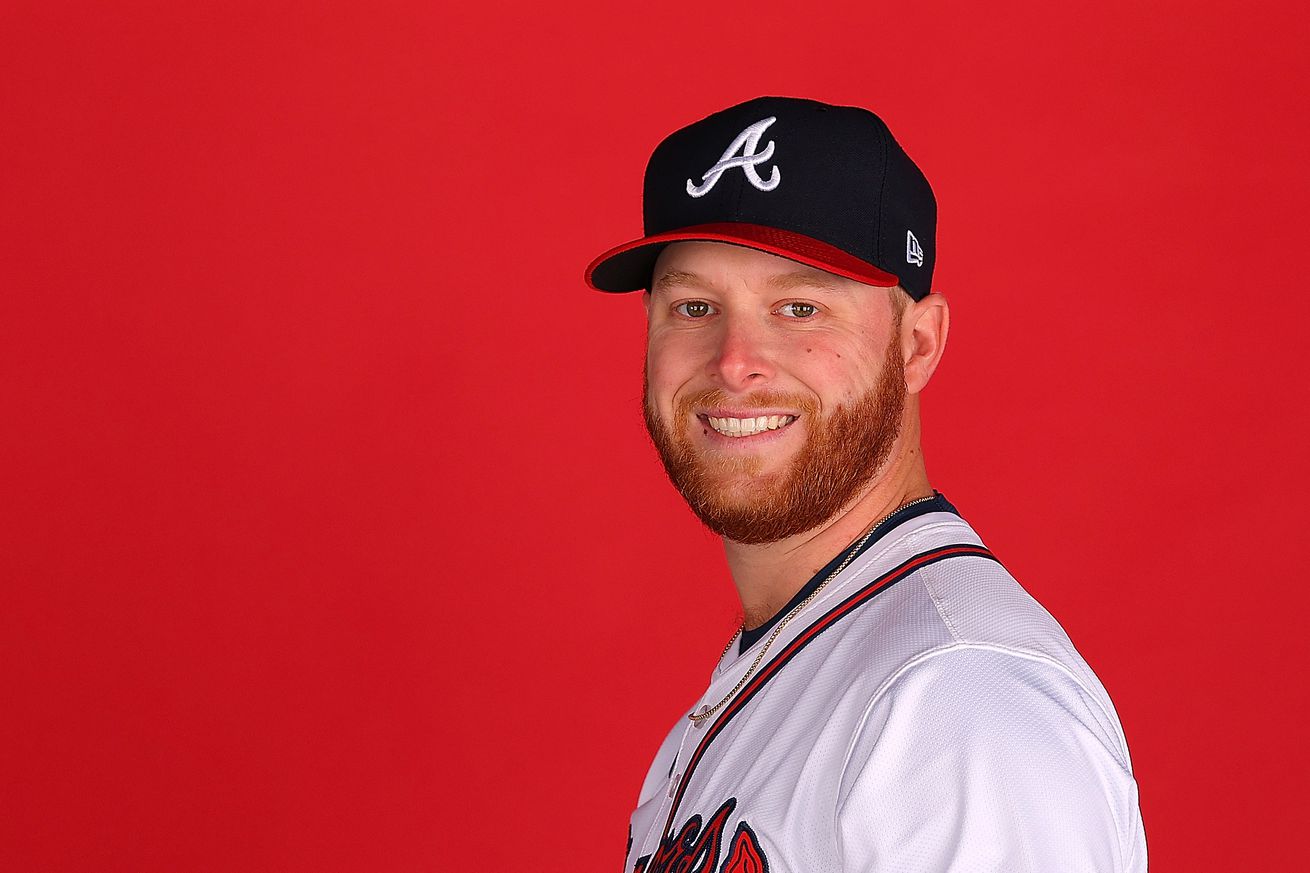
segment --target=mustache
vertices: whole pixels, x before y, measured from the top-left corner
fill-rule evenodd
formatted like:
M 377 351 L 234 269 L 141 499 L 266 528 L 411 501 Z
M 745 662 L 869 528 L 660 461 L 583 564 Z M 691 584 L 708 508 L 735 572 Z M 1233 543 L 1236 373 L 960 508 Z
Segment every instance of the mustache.
M 813 398 L 797 394 L 766 390 L 755 391 L 745 395 L 734 395 L 718 388 L 702 390 L 679 399 L 675 408 L 678 418 L 683 419 L 698 407 L 710 407 L 727 406 L 744 411 L 784 408 L 797 410 L 801 415 L 815 415 L 818 410 L 818 404 Z

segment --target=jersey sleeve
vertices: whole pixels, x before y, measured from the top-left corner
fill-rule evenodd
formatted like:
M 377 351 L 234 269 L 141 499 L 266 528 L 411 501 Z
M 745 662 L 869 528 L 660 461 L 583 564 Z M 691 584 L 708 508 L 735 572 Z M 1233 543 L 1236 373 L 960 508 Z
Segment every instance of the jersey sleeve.
M 1137 789 L 1121 737 L 1105 729 L 1118 719 L 1058 664 L 1006 649 L 960 645 L 924 657 L 904 669 L 872 703 L 855 738 L 839 785 L 837 822 L 844 870 L 910 873 L 954 873 L 992 871 L 1046 873 L 1138 873 L 1146 870 L 1144 838 L 1137 809 Z

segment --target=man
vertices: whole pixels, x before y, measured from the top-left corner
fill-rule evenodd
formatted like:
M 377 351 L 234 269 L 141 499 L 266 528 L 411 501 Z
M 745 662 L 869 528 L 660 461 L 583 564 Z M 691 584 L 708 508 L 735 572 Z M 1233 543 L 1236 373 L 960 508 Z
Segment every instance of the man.
M 721 536 L 745 619 L 714 670 L 708 689 L 659 749 L 632 815 L 625 869 L 642 873 L 827 873 L 831 871 L 1144 871 L 1145 844 L 1127 746 L 1109 696 L 1054 619 L 1017 584 L 948 501 L 929 484 L 920 446 L 919 397 L 941 359 L 950 323 L 946 300 L 931 290 L 936 206 L 929 184 L 877 116 L 865 110 L 787 98 L 761 98 L 718 112 L 667 137 L 649 159 L 644 188 L 645 237 L 605 252 L 587 268 L 588 284 L 613 293 L 645 289 L 648 330 L 645 403 L 646 424 L 672 481 L 704 523 Z

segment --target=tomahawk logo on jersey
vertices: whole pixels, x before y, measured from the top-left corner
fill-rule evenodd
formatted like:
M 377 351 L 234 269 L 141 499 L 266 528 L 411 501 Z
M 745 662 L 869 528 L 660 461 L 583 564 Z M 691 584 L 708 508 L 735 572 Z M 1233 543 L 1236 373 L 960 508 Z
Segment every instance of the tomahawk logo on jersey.
M 767 657 L 739 692 L 709 720 L 681 720 L 660 748 L 641 791 L 625 868 L 633 873 L 835 873 L 846 870 L 967 869 L 1145 870 L 1145 846 L 1127 749 L 1109 697 L 1055 620 L 1015 582 L 943 496 L 895 513 L 774 643 Z M 725 653 L 695 710 L 721 700 L 746 672 L 763 642 Z
M 765 873 L 770 868 L 754 833 L 745 821 L 739 821 L 734 834 L 728 844 L 727 856 L 720 867 L 719 861 L 724 840 L 725 826 L 737 803 L 736 798 L 729 798 L 704 823 L 700 815 L 693 815 L 677 832 L 664 838 L 655 854 L 638 858 L 633 868 L 633 873 L 732 873 Z

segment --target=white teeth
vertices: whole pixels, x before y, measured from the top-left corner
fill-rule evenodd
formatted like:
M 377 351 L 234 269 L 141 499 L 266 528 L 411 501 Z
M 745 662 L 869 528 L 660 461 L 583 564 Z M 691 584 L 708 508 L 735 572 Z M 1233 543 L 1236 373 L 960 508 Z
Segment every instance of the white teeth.
M 719 433 L 728 436 L 739 437 L 749 436 L 767 430 L 774 430 L 786 426 L 795 420 L 795 416 L 785 415 L 774 415 L 743 419 L 733 418 L 722 418 L 708 417 L 709 424 Z

